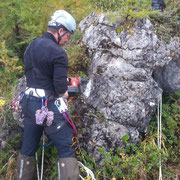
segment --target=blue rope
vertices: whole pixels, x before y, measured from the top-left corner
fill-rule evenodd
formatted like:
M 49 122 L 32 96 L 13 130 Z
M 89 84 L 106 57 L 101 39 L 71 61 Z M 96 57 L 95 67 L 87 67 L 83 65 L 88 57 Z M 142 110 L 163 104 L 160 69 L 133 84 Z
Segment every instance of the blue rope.
M 39 145 L 42 147 L 47 147 L 52 144 L 52 141 L 48 142 L 50 143 L 43 145 Z

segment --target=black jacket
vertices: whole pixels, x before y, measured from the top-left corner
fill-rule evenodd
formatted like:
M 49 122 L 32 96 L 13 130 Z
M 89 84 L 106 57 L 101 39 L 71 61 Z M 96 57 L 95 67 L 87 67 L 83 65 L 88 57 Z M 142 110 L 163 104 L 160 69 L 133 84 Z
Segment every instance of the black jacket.
M 56 94 L 60 94 L 64 93 L 67 89 L 67 80 L 68 60 L 67 55 L 65 51 L 60 47 L 58 45 L 54 37 L 51 33 L 46 32 L 46 33 L 32 41 L 30 45 L 27 48 L 24 54 L 24 58 L 25 74 L 27 83 L 27 87 L 37 88 L 42 89 L 53 92 Z

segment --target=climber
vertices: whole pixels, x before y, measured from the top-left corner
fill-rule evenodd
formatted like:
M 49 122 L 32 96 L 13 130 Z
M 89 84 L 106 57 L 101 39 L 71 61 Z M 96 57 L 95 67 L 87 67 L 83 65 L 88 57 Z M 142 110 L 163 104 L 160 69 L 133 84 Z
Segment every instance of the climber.
M 165 4 L 164 0 L 152 0 L 152 10 L 161 10 L 162 11 L 166 8 L 166 4 Z
M 24 116 L 24 128 L 22 146 L 18 157 L 17 166 L 18 171 L 17 180 L 30 180 L 37 179 L 35 176 L 35 162 L 34 155 L 38 148 L 43 131 L 53 142 L 58 152 L 58 180 L 77 180 L 79 177 L 79 172 L 77 160 L 75 156 L 75 149 L 72 142 L 73 136 L 73 129 L 70 123 L 64 119 L 63 115 L 58 110 L 55 104 L 55 102 L 59 97 L 68 98 L 68 91 L 67 93 L 68 85 L 67 79 L 68 59 L 67 54 L 61 47 L 64 43 L 68 42 L 70 37 L 76 31 L 76 23 L 73 17 L 65 10 L 57 10 L 52 15 L 48 24 L 47 32 L 45 32 L 42 36 L 35 39 L 28 46 L 24 54 L 24 62 L 27 85 L 22 101 L 22 112 Z M 47 117 L 49 112 L 49 121 L 45 119 L 44 122 L 38 120 L 45 114 Z M 44 111 L 42 107 L 46 109 Z

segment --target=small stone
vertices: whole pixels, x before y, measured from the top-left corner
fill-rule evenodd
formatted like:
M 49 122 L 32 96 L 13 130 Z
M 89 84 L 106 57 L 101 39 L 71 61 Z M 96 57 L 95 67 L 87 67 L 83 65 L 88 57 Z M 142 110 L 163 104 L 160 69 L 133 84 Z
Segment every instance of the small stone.
M 155 106 L 155 103 L 154 102 L 150 102 L 150 106 Z
M 6 136 L 8 136 L 9 132 L 8 130 L 1 130 L 0 135 L 0 139 L 6 139 Z
M 1 144 L 1 148 L 4 149 L 5 149 L 6 145 L 7 147 L 7 142 L 6 141 L 2 141 Z
M 20 112 L 15 112 L 17 111 L 13 112 L 13 116 L 15 120 L 19 120 L 20 116 Z

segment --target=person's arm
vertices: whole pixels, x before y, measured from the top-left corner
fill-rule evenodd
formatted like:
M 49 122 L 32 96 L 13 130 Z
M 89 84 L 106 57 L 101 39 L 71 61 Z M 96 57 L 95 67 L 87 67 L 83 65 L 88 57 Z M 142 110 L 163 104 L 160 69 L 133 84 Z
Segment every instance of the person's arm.
M 66 54 L 63 50 L 62 52 L 59 56 L 54 58 L 53 61 L 53 70 L 54 68 L 53 77 L 53 82 L 55 89 L 56 94 L 58 94 L 60 96 L 65 96 L 63 97 L 68 98 L 68 91 L 67 93 L 68 85 L 67 79 L 68 63 L 68 59 Z
M 62 94 L 57 94 L 60 96 L 58 97 L 63 97 L 67 99 L 68 99 L 69 95 L 68 96 L 68 91 L 66 91 L 66 92 Z

